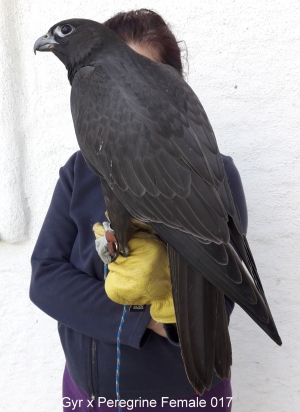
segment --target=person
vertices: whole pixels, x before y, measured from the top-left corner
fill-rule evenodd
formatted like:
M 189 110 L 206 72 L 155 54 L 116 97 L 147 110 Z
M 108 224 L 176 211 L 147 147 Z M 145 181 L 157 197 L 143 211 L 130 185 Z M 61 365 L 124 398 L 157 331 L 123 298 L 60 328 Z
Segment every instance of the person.
M 124 306 L 109 300 L 104 288 L 104 270 L 95 248 L 95 240 L 92 228 L 95 223 L 107 220 L 105 216 L 106 209 L 99 179 L 87 166 L 80 151 L 77 151 L 60 170 L 60 176 L 54 191 L 52 200 L 32 255 L 32 276 L 30 288 L 30 298 L 39 308 L 58 321 L 58 329 L 66 360 L 63 382 L 63 411 L 78 411 L 118 410 L 108 402 L 115 399 L 115 382 L 117 335 Z M 128 312 L 123 327 L 121 338 L 121 363 L 119 387 L 121 399 L 127 402 L 126 409 L 132 411 L 132 403 L 135 399 L 135 410 L 172 410 L 176 409 L 168 402 L 180 399 L 187 401 L 177 405 L 177 410 L 187 410 L 196 401 L 199 406 L 201 400 L 204 411 L 231 411 L 231 380 L 221 380 L 214 374 L 212 388 L 200 397 L 194 390 L 187 379 L 180 351 L 175 325 L 158 324 L 150 317 L 150 309 L 147 305 L 143 312 Z M 171 30 L 160 15 L 150 10 L 142 9 L 123 13 L 119 13 L 104 24 L 116 33 L 135 51 L 153 60 L 173 66 L 183 76 L 180 47 Z M 239 174 L 231 158 L 222 155 L 223 162 L 245 231 L 247 227 L 247 212 L 244 194 Z M 225 296 L 228 323 L 234 304 Z M 130 266 L 130 255 L 127 262 Z

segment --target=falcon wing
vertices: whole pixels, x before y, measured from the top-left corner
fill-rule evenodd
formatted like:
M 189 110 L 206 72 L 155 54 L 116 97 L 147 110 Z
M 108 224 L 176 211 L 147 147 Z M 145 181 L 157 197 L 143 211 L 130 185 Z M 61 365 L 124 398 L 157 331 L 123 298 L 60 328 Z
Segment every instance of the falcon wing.
M 192 278 L 200 274 L 218 289 L 239 304 L 274 341 L 281 344 L 247 241 L 243 234 L 238 212 L 234 202 L 213 131 L 202 106 L 190 87 L 169 67 L 155 63 L 139 55 L 132 53 L 100 61 L 96 67 L 86 66 L 77 73 L 72 84 L 71 105 L 75 129 L 80 147 L 87 162 L 94 171 L 103 177 L 115 195 L 133 217 L 152 226 L 193 269 Z M 176 314 L 180 311 L 180 291 L 174 294 Z M 171 269 L 173 287 L 178 285 L 178 272 Z M 186 326 L 183 319 L 179 325 L 179 335 L 183 336 Z M 185 309 L 192 313 L 193 307 Z M 234 247 L 229 243 L 231 238 Z
M 197 98 L 187 84 L 173 72 L 144 58 L 143 77 L 136 75 L 136 67 L 133 73 L 123 67 L 86 67 L 78 72 L 73 82 L 72 93 L 72 110 L 75 127 L 80 146 L 90 166 L 102 174 L 120 200 L 124 203 L 134 216 L 139 215 L 140 220 L 148 222 L 155 221 L 191 234 L 200 238 L 205 242 L 224 243 L 229 241 L 229 231 L 227 225 L 227 213 L 232 216 L 238 229 L 242 230 L 227 181 L 222 161 L 213 132 L 204 111 Z M 158 73 L 156 77 L 152 73 L 153 67 Z M 152 77 L 158 78 L 157 85 Z

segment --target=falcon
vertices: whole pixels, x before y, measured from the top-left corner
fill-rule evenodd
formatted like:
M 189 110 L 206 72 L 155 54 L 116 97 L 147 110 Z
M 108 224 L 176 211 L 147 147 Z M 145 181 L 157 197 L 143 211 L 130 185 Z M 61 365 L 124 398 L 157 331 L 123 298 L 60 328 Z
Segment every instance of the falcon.
M 132 224 L 132 218 L 150 225 L 167 244 L 177 328 L 183 361 L 189 381 L 200 395 L 211 386 L 213 371 L 221 378 L 228 378 L 232 361 L 231 346 L 225 310 L 224 294 L 234 301 L 280 346 L 281 341 L 269 308 L 264 292 L 241 222 L 226 175 L 213 130 L 202 106 L 194 92 L 173 68 L 153 61 L 138 54 L 128 46 L 114 32 L 97 22 L 84 19 L 71 19 L 57 23 L 43 36 L 35 42 L 34 51 L 51 51 L 65 64 L 71 86 L 71 110 L 78 143 L 89 167 L 100 177 L 108 213 L 122 253 L 127 256 L 129 252 L 127 245 L 135 229 Z

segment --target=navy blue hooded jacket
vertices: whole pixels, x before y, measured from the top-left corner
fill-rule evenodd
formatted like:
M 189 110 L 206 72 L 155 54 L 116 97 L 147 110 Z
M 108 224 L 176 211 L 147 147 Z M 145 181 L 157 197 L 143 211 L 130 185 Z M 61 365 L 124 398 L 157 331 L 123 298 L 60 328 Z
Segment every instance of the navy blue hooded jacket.
M 112 302 L 107 296 L 104 289 L 103 266 L 95 249 L 95 238 L 91 227 L 97 222 L 105 221 L 105 205 L 100 180 L 87 166 L 80 151 L 76 152 L 60 170 L 60 177 L 56 186 L 51 203 L 35 247 L 32 258 L 32 277 L 30 289 L 30 298 L 39 308 L 58 321 L 58 327 L 68 369 L 74 382 L 86 392 L 88 396 L 103 396 L 109 399 L 115 399 L 116 342 L 123 306 Z M 150 319 L 149 306 L 145 312 L 128 312 L 123 328 L 121 339 L 121 360 L 120 391 L 122 399 L 159 399 L 163 396 L 174 398 L 190 397 L 195 393 L 187 379 L 178 345 L 172 343 L 172 338 L 176 340 L 176 334 L 167 330 L 169 339 L 160 336 L 147 328 Z M 244 194 L 239 174 L 231 158 L 223 156 L 224 165 L 245 231 L 247 227 L 247 212 Z M 226 305 L 228 320 L 233 308 L 233 302 L 226 297 Z M 214 375 L 213 386 L 220 381 Z

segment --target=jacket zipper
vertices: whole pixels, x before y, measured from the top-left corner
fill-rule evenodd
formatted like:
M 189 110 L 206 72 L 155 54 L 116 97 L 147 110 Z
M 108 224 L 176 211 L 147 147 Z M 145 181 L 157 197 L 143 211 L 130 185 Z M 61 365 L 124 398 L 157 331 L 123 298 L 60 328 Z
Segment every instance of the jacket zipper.
M 96 374 L 97 376 L 97 342 L 95 339 L 91 338 L 90 363 L 90 396 L 93 401 L 96 397 L 95 387 L 94 385 L 95 379 Z

